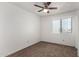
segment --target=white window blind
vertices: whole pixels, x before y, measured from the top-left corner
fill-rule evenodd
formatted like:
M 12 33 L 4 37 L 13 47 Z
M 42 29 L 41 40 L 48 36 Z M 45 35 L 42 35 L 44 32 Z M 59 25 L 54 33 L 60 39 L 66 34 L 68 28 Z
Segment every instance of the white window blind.
M 53 20 L 52 25 L 53 34 L 54 33 L 58 33 L 63 32 L 61 33 L 66 32 L 71 32 L 72 30 L 72 22 L 71 18 L 65 18 L 67 19 L 57 20 Z
M 71 19 L 72 18 L 68 18 L 66 19 L 62 19 L 62 32 L 71 32 L 72 27 L 71 26 L 71 22 L 72 24 Z
M 53 33 L 60 33 L 60 20 L 53 20 L 52 25 Z

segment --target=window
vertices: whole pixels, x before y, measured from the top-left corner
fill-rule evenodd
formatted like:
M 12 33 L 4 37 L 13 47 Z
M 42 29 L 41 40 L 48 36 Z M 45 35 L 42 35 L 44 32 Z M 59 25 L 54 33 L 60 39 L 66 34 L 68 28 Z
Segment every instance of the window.
M 57 20 L 53 20 L 52 25 L 53 33 L 57 33 L 64 32 L 71 32 L 72 27 L 71 26 L 71 22 L 72 24 L 71 19 L 72 18 L 66 18 L 68 19 Z
M 60 33 L 60 20 L 53 20 L 52 26 L 53 32 L 54 33 Z
M 62 22 L 62 32 L 71 32 L 71 18 L 66 18 L 68 19 L 63 19 Z

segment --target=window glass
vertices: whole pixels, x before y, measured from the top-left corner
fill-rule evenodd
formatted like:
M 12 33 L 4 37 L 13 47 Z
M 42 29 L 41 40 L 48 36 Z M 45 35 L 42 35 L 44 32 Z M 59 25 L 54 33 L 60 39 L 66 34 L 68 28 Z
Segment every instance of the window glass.
M 53 33 L 60 33 L 60 20 L 53 20 L 52 25 Z
M 71 25 L 72 21 L 71 23 L 71 18 L 66 18 L 68 19 L 63 19 L 62 22 L 62 32 L 71 32 Z

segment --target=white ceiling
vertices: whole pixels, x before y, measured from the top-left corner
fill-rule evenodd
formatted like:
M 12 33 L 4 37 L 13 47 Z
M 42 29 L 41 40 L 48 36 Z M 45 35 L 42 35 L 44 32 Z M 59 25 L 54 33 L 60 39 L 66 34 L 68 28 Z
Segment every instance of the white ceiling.
M 55 6 L 59 8 L 56 10 L 50 10 L 50 13 L 49 14 L 42 12 L 36 12 L 41 9 L 39 8 L 34 6 L 34 4 L 39 4 L 37 5 L 43 6 L 43 2 L 12 2 L 12 4 L 16 4 L 15 5 L 24 9 L 31 12 L 36 13 L 36 14 L 41 16 L 50 15 L 54 15 L 54 14 L 66 12 L 71 11 L 78 10 L 79 8 L 79 2 L 52 2 L 50 6 L 51 7 Z

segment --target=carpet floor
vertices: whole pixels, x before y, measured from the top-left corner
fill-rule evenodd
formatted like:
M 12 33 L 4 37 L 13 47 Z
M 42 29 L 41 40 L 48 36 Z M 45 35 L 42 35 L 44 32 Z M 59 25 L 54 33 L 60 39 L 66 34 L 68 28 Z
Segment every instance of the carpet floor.
M 62 45 L 51 43 L 44 42 L 40 42 L 27 48 L 25 48 L 15 53 L 8 56 L 6 57 L 76 57 L 77 55 L 77 49 L 73 47 Z

